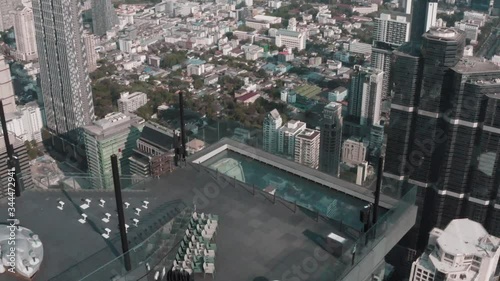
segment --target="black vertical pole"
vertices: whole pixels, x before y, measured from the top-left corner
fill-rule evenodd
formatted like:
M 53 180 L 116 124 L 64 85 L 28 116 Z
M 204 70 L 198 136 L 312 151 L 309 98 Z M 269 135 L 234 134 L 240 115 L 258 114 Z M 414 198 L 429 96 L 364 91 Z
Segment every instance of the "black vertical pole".
M 378 212 L 380 196 L 382 180 L 383 172 L 384 160 L 384 156 L 379 156 L 377 176 L 375 195 L 373 211 L 373 224 L 376 224 L 378 219 Z
M 186 145 L 185 132 L 184 113 L 184 109 L 183 92 L 181 91 L 179 91 L 179 96 L 180 116 L 181 136 L 181 143 L 182 147 L 181 148 L 181 152 L 182 160 L 184 161 L 186 157 Z
M 16 197 L 20 197 L 21 193 L 20 183 L 18 175 L 19 171 L 20 173 L 19 165 L 16 165 L 16 161 L 17 159 L 14 155 L 14 151 L 13 147 L 10 142 L 6 123 L 6 119 L 2 100 L 0 100 L 0 118 L 4 139 L 8 160 L 8 166 L 9 170 L 14 170 L 14 177 L 13 177 L 15 181 L 14 185 L 15 195 Z
M 122 250 L 124 254 L 124 261 L 126 270 L 129 271 L 131 270 L 131 262 L 129 253 L 128 242 L 126 232 L 125 222 L 121 189 L 120 177 L 118 167 L 118 161 L 117 157 L 114 153 L 111 157 L 112 171 L 113 175 L 114 189 L 118 215 L 120 235 L 121 237 Z
M 173 131 L 173 135 L 174 153 L 174 162 L 175 166 L 178 166 L 179 161 L 180 149 L 179 142 L 179 138 L 175 129 Z

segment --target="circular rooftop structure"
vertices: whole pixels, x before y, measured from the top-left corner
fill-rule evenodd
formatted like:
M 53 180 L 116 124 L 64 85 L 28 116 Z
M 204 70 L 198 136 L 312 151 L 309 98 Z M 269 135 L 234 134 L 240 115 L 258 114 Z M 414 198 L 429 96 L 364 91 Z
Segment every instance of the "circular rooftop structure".
M 445 38 L 449 38 L 451 39 L 456 37 L 458 32 L 457 31 L 457 30 L 453 28 L 439 27 L 433 27 L 428 31 L 428 35 L 432 36 L 433 37 Z
M 43 259 L 43 246 L 38 236 L 30 230 L 24 227 L 13 225 L 0 224 L 0 274 L 7 274 L 6 271 L 29 278 L 31 278 L 39 269 Z

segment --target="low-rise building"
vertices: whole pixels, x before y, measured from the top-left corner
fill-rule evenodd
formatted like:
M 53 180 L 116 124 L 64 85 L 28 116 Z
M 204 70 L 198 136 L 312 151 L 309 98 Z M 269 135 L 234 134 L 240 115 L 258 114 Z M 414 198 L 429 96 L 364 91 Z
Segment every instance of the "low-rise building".
M 118 101 L 118 108 L 120 112 L 125 113 L 134 112 L 139 108 L 143 106 L 147 103 L 147 96 L 145 93 L 139 92 L 135 92 L 131 94 L 128 92 L 124 92 L 120 94 L 120 98 Z
M 131 157 L 129 157 L 131 174 L 141 177 L 147 177 L 151 176 L 156 177 L 173 170 L 175 165 L 174 161 L 175 151 L 175 140 L 178 136 L 174 130 L 170 130 L 156 123 L 147 122 L 143 129 L 140 137 L 137 141 L 137 145 Z
M 292 31 L 284 29 L 279 29 L 276 34 L 275 41 L 276 46 L 281 47 L 281 46 L 285 46 L 290 49 L 304 50 L 306 47 L 306 36 L 303 32 Z
M 100 189 L 107 189 L 113 187 L 113 183 L 111 163 L 111 157 L 114 153 L 118 157 L 121 174 L 130 174 L 129 158 L 132 154 L 136 146 L 136 142 L 139 138 L 143 127 L 144 120 L 134 115 L 115 112 L 107 115 L 102 119 L 93 122 L 93 124 L 84 127 L 85 144 L 89 173 L 91 177 L 93 188 Z
M 348 91 L 345 87 L 340 86 L 340 87 L 335 88 L 333 91 L 328 93 L 328 100 L 331 102 L 340 102 L 344 100 L 347 97 Z

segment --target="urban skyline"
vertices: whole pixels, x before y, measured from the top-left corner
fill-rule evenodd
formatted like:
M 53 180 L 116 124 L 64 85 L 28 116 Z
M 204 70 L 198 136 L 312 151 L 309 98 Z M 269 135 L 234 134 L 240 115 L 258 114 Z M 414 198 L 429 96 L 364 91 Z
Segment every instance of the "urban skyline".
M 261 277 L 268 280 L 436 281 L 440 280 L 489 281 L 500 277 L 500 169 L 500 24 L 497 1 L 419 0 L 325 3 L 237 0 L 191 1 L 187 0 L 132 4 L 108 0 L 25 0 L 18 2 L 0 0 L 0 90 L 1 111 L 0 172 L 5 173 L 0 190 L 0 207 L 9 208 L 9 201 L 15 201 L 19 250 L 13 263 L 0 262 L 0 272 L 16 269 L 16 274 L 0 274 L 8 281 L 36 276 L 44 280 L 109 280 L 113 278 L 140 279 L 132 276 L 139 270 L 144 278 L 164 281 L 185 278 L 226 281 Z M 7 248 L 8 227 L 0 225 L 0 247 Z M 19 182 L 19 188 L 7 188 L 12 181 Z M 13 216 L 0 213 L 0 222 Z M 242 257 L 240 249 L 252 249 Z

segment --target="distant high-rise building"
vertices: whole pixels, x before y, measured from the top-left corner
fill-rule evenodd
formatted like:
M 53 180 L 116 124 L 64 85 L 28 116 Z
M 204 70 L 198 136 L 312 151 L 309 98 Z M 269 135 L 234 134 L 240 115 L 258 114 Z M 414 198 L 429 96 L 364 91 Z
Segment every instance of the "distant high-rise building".
M 8 115 L 16 111 L 16 106 L 15 102 L 14 91 L 12 81 L 9 64 L 5 60 L 4 56 L 0 54 L 0 99 L 2 100 L 5 114 Z
M 383 97 L 389 97 L 389 83 L 391 72 L 391 59 L 392 51 L 404 43 L 409 41 L 410 35 L 410 24 L 408 16 L 394 16 L 382 13 L 379 18 L 375 19 L 374 37 L 373 40 L 371 60 L 371 67 L 384 71 L 382 94 Z
M 13 25 L 12 15 L 11 12 L 14 11 L 16 0 L 0 0 L 0 31 L 4 31 L 10 29 Z
M 419 211 L 416 225 L 403 241 L 421 250 L 426 246 L 428 234 L 432 227 L 445 227 L 451 220 L 465 216 L 481 223 L 494 235 L 500 232 L 500 211 L 498 207 L 498 179 L 500 174 L 497 170 L 500 159 L 498 148 L 500 141 L 496 139 L 498 123 L 493 116 L 498 115 L 497 95 L 500 91 L 500 68 L 492 63 L 469 57 L 462 59 L 465 42 L 465 32 L 452 28 L 432 28 L 423 36 L 421 54 L 411 46 L 404 46 L 395 52 L 393 86 L 394 97 L 391 107 L 391 119 L 389 129 L 384 173 L 386 177 L 384 186 L 389 187 L 385 192 L 402 193 L 409 186 L 418 186 Z
M 34 60 L 38 58 L 37 51 L 33 11 L 30 6 L 18 5 L 12 13 L 13 17 L 14 28 L 16 43 L 16 50 L 15 55 L 17 59 L 25 61 L 29 61 Z
M 289 19 L 288 25 L 287 29 L 292 31 L 296 31 L 297 22 L 296 18 L 293 17 Z
M 101 120 L 95 121 L 93 125 L 84 126 L 85 136 L 85 143 L 89 173 L 92 179 L 93 188 L 102 188 L 104 189 L 113 187 L 113 181 L 110 155 L 117 154 L 120 166 L 120 172 L 123 174 L 130 174 L 130 166 L 129 159 L 136 147 L 136 142 L 140 137 L 144 120 L 134 115 L 128 115 L 121 113 L 111 113 Z
M 383 71 L 372 68 L 368 68 L 360 66 L 354 66 L 354 72 L 351 76 L 349 91 L 349 96 L 348 113 L 350 117 L 356 119 L 360 126 L 365 126 L 379 123 L 380 117 L 380 112 L 382 97 L 383 75 Z
M 80 12 L 80 1 L 60 0 L 33 0 L 33 10 L 35 21 L 37 48 L 39 57 L 41 89 L 45 111 L 47 128 L 56 135 L 68 138 L 74 142 L 82 140 L 81 127 L 90 124 L 94 118 L 94 111 L 90 80 L 88 74 L 86 53 L 82 36 L 83 30 L 82 18 Z
M 427 32 L 431 27 L 435 27 L 436 25 L 437 15 L 438 3 L 436 2 L 429 2 L 427 5 L 426 17 L 425 26 L 425 30 L 423 31 Z
M 22 191 L 33 187 L 33 183 L 31 173 L 31 169 L 30 162 L 24 142 L 20 139 L 9 133 L 9 140 L 14 150 L 14 155 L 18 156 L 19 168 L 18 174 L 20 183 L 15 183 L 20 185 Z M 3 175 L 8 175 L 9 168 L 7 164 L 8 157 L 3 135 L 2 129 L 0 127 L 0 135 L 3 137 L 0 137 L 0 173 L 3 173 Z M 0 199 L 7 199 L 12 197 L 8 194 L 13 192 L 10 189 L 9 181 L 9 176 L 2 176 L 0 179 Z
M 471 5 L 472 9 L 477 11 L 488 12 L 490 8 L 491 0 L 471 0 Z
M 426 24 L 429 22 L 435 21 L 434 13 L 437 12 L 437 1 L 433 0 L 413 0 L 412 7 L 412 14 L 411 12 L 412 17 L 411 24 L 410 41 L 414 44 L 418 44 L 421 42 L 422 36 L 428 29 L 431 25 Z M 428 5 L 431 3 L 435 3 L 436 4 Z M 431 12 L 429 15 L 429 7 Z M 434 8 L 436 9 L 434 12 Z
M 102 36 L 106 34 L 106 32 L 111 30 L 114 26 L 118 24 L 118 18 L 114 9 L 113 5 L 110 0 L 92 0 L 92 12 L 93 30 L 94 34 L 98 36 Z
M 316 130 L 310 129 L 306 129 L 296 136 L 295 141 L 295 150 L 294 161 L 301 164 L 305 165 L 314 169 L 318 169 L 319 163 L 320 134 L 320 132 Z
M 95 47 L 95 37 L 93 34 L 85 33 L 83 36 L 84 43 L 87 56 L 87 61 L 88 73 L 92 72 L 97 69 L 97 55 L 98 57 Z
M 332 102 L 325 106 L 323 113 L 323 118 L 321 122 L 320 152 L 319 165 L 319 169 L 324 172 L 338 177 L 340 172 L 341 153 L 342 145 L 342 128 L 343 124 L 342 111 L 342 104 L 334 102 Z
M 430 233 L 429 242 L 426 250 L 413 264 L 410 276 L 410 281 L 462 280 L 466 281 L 481 280 L 494 280 L 496 269 L 499 261 L 500 253 L 500 239 L 488 233 L 479 223 L 466 219 L 457 219 L 450 222 L 445 229 L 434 228 Z
M 302 132 L 306 127 L 306 123 L 299 121 L 295 120 L 291 120 L 278 129 L 278 153 L 280 153 L 289 156 L 294 156 L 295 150 L 295 140 L 296 136 Z
M 264 150 L 272 153 L 276 153 L 278 149 L 278 130 L 282 125 L 282 119 L 279 113 L 275 108 L 269 113 L 268 113 L 264 120 L 263 129 L 263 148 Z

